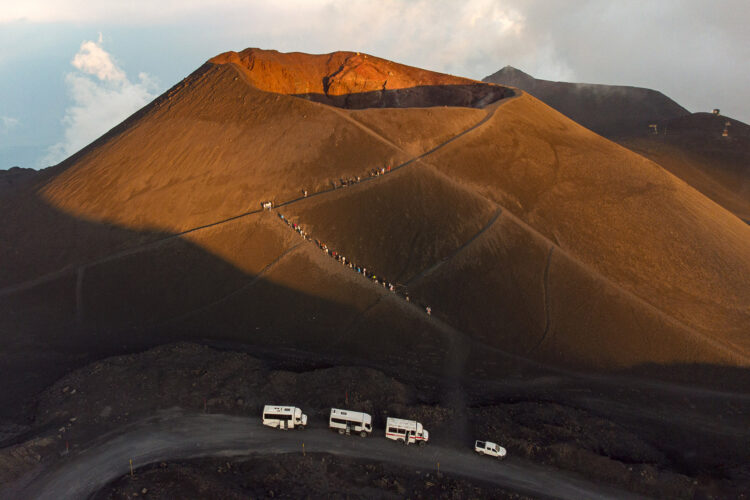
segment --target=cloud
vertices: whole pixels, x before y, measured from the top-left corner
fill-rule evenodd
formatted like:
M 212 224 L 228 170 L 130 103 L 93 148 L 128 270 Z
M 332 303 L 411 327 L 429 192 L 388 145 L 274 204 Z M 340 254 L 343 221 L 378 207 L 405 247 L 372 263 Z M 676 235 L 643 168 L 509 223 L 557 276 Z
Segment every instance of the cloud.
M 120 81 L 124 80 L 126 76 L 124 72 L 116 66 L 109 54 L 101 48 L 102 35 L 100 32 L 98 42 L 87 41 L 82 44 L 80 50 L 75 56 L 72 62 L 73 66 L 85 73 L 96 76 L 99 80 Z
M 0 133 L 4 134 L 9 132 L 13 129 L 19 124 L 19 119 L 7 116 L 0 116 Z
M 157 88 L 156 82 L 146 73 L 139 73 L 137 81 L 131 81 L 125 73 L 102 47 L 102 39 L 101 34 L 98 41 L 86 41 L 82 43 L 80 49 L 71 62 L 78 71 L 68 73 L 65 78 L 66 85 L 73 104 L 66 109 L 66 113 L 62 121 L 64 128 L 64 139 L 50 147 L 42 161 L 42 165 L 56 164 L 96 139 L 153 99 Z

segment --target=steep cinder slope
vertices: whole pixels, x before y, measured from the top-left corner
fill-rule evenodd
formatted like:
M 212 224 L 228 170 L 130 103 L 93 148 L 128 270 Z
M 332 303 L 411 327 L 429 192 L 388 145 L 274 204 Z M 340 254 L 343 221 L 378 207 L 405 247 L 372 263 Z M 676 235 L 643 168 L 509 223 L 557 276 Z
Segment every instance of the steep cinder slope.
M 546 239 L 582 265 L 683 324 L 747 359 L 750 289 L 750 227 L 655 164 L 586 130 L 529 96 L 523 96 L 502 106 L 488 124 L 476 133 L 435 153 L 429 160 L 452 177 L 469 184 L 478 192 L 504 206 Z
M 364 175 L 372 169 L 400 162 L 431 147 L 435 139 L 449 136 L 478 120 L 477 110 L 451 107 L 417 111 L 416 116 L 430 115 L 412 125 L 421 127 L 422 134 L 402 135 L 394 144 L 382 139 L 375 128 L 362 127 L 359 122 L 339 109 L 280 94 L 264 92 L 248 84 L 235 66 L 208 64 L 131 119 L 57 168 L 58 175 L 42 187 L 42 200 L 74 216 L 143 231 L 176 233 L 260 208 L 261 201 L 271 200 L 277 203 L 301 197 L 304 189 L 311 193 L 327 189 L 343 180 Z M 54 234 L 61 231 L 59 221 L 48 226 L 40 220 L 37 231 L 22 231 L 18 225 L 41 210 L 25 203 L 40 204 L 36 198 L 28 197 L 14 204 L 19 215 L 8 222 L 8 241 L 23 235 L 25 247 L 36 248 L 32 255 L 18 252 L 8 247 L 0 248 L 1 257 L 16 263 L 3 269 L 2 283 L 10 284 L 23 278 L 19 271 L 33 273 L 28 278 L 50 273 L 72 262 L 83 262 L 123 245 L 109 243 L 98 252 L 97 243 L 87 243 L 82 252 L 62 258 Z

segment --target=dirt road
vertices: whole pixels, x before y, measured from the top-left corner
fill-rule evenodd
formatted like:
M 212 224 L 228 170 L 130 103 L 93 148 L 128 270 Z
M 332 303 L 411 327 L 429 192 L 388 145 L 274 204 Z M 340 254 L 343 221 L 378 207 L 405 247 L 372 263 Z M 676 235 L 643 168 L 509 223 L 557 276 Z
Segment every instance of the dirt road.
M 195 414 L 173 409 L 135 423 L 102 438 L 82 451 L 77 452 L 49 467 L 42 466 L 15 483 L 0 488 L 0 498 L 72 499 L 86 498 L 114 479 L 128 473 L 131 458 L 135 468 L 159 461 L 215 456 L 272 455 L 303 452 L 303 442 L 305 453 L 325 453 L 386 462 L 420 470 L 436 470 L 438 461 L 442 472 L 452 473 L 496 484 L 525 493 L 569 499 L 600 498 L 636 498 L 632 494 L 589 482 L 570 474 L 511 458 L 502 462 L 474 454 L 472 450 L 456 450 L 433 443 L 424 448 L 408 447 L 382 438 L 377 430 L 373 436 L 368 438 L 338 436 L 323 428 L 286 432 L 263 427 L 259 419 L 215 414 Z

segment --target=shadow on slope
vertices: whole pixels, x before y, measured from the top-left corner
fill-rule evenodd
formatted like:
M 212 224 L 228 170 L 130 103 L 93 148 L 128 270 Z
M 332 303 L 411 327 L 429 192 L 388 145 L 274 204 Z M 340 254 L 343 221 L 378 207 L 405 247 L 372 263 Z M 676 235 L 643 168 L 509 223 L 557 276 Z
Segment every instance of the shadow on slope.
M 334 95 L 319 93 L 293 94 L 293 96 L 324 104 L 346 109 L 385 108 L 419 108 L 443 106 L 449 106 L 481 108 L 501 99 L 515 95 L 512 89 L 499 86 L 478 83 L 474 84 L 420 86 L 393 90 L 389 89 Z
M 13 382 L 3 388 L 0 416 L 19 417 L 25 413 L 35 394 L 66 373 L 102 357 L 136 352 L 152 346 L 184 339 L 226 341 L 263 347 L 271 352 L 287 349 L 306 352 L 312 357 L 402 370 L 408 367 L 439 377 L 448 343 L 418 308 L 393 307 L 382 316 L 358 322 L 361 313 L 391 293 L 348 270 L 288 229 L 271 213 L 254 214 L 186 236 L 132 231 L 106 224 L 71 218 L 38 201 L 36 218 L 50 222 L 28 232 L 42 244 L 49 224 L 60 224 L 54 247 L 73 249 L 60 260 L 61 270 L 43 279 L 0 289 L 0 377 Z M 126 242 L 129 249 L 104 258 L 112 241 Z M 228 252 L 239 256 L 243 269 L 221 257 Z

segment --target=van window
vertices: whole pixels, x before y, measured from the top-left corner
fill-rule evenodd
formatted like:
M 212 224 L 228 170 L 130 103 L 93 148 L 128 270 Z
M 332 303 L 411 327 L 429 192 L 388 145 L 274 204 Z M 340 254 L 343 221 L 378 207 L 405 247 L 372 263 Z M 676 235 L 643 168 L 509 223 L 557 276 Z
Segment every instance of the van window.
M 266 413 L 268 414 L 264 414 L 264 419 L 285 420 L 291 420 L 291 415 L 272 413 Z

